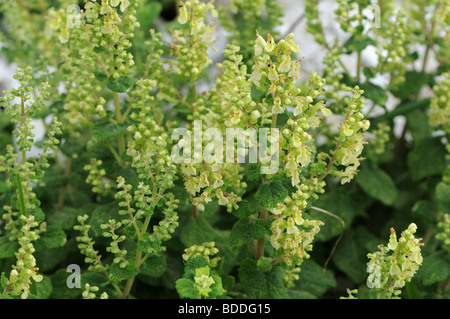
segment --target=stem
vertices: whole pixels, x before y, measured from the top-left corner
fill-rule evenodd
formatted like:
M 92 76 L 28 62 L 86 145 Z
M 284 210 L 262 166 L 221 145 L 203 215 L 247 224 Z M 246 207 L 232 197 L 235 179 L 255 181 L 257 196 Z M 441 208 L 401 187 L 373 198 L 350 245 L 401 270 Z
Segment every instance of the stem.
M 425 53 L 422 65 L 422 72 L 424 72 L 425 71 L 428 58 L 429 50 L 430 50 L 430 46 L 431 45 L 427 44 Z
M 19 207 L 21 215 L 28 217 L 28 214 L 26 213 L 26 209 L 24 197 L 24 193 L 23 192 L 21 179 L 19 174 L 16 175 L 17 181 L 18 196 L 19 202 Z
M 312 206 L 311 208 L 319 212 L 321 212 L 328 215 L 340 220 L 342 226 L 340 235 L 336 241 L 331 251 L 329 256 L 326 261 L 324 265 L 323 271 L 325 271 L 327 266 L 337 247 L 337 246 L 341 239 L 342 239 L 345 227 L 345 224 L 342 218 L 328 211 L 318 207 Z
M 264 253 L 265 238 L 263 237 L 258 239 L 257 239 L 256 243 L 255 252 L 255 259 L 257 260 L 262 257 L 263 257 Z M 259 217 L 265 221 L 266 221 L 267 217 L 267 211 L 266 209 L 262 209 L 260 212 Z
M 193 205 L 192 208 L 193 215 L 195 219 L 198 217 L 199 213 L 197 207 Z
M 120 157 L 116 151 L 108 141 L 106 141 L 106 144 L 109 149 L 118 163 L 119 165 L 123 166 L 127 165 L 125 163 Z
M 277 119 L 277 115 L 279 114 L 273 114 L 272 117 L 271 128 L 273 128 L 271 129 L 276 128 Z
M 358 82 L 360 81 L 361 65 L 361 51 L 358 51 L 357 55 L 357 59 L 356 74 L 356 81 Z
M 127 282 L 122 295 L 121 298 L 122 299 L 126 299 L 128 296 L 131 290 L 132 286 L 134 282 L 135 277 L 131 277 Z M 141 255 L 142 253 L 139 249 L 136 256 L 136 261 Z
M 195 82 L 192 87 L 193 103 L 196 103 L 198 97 L 197 96 L 197 87 Z
M 362 51 L 358 51 L 357 53 L 357 57 L 356 76 L 356 81 L 359 82 L 360 82 L 361 64 L 361 59 Z M 362 24 L 362 8 L 361 4 L 358 5 L 359 15 L 359 20 L 358 18 L 359 26 L 363 25 Z
M 25 127 L 24 122 L 26 116 L 25 112 L 24 99 L 24 91 L 22 91 L 21 94 L 21 100 L 20 109 L 21 115 L 20 113 L 21 124 L 22 128 L 24 125 Z M 22 155 L 22 164 L 25 164 L 26 160 L 26 151 L 25 149 L 21 151 Z M 24 140 L 26 141 L 27 139 L 28 128 L 27 130 L 26 128 Z
M 329 173 L 336 160 L 337 154 L 338 151 L 343 141 L 342 137 L 339 137 L 334 150 L 331 158 L 330 161 L 327 166 L 324 173 L 319 177 L 318 181 L 319 183 L 325 179 L 325 178 Z M 350 115 L 350 109 L 349 109 L 346 114 L 345 117 L 344 122 L 347 121 Z
M 120 109 L 120 103 L 119 99 L 118 94 L 117 92 L 113 92 L 113 96 L 115 111 L 115 115 L 116 119 L 119 123 L 123 123 L 123 120 L 122 115 Z M 124 133 L 121 133 L 118 137 L 119 149 L 119 153 L 122 154 L 125 150 L 125 144 Z
M 162 188 L 158 195 L 157 192 L 157 187 L 155 183 L 153 184 L 152 199 L 152 203 L 151 205 L 154 209 L 161 198 L 163 193 L 165 190 L 165 188 Z M 129 278 L 124 289 L 121 299 L 126 299 L 128 296 L 130 292 L 134 282 L 135 277 Z M 136 267 L 138 267 L 142 264 L 142 260 L 148 257 L 147 255 L 142 258 L 142 251 L 138 249 L 137 250 L 135 261 Z M 141 232 L 140 231 L 141 236 L 146 232 L 150 222 L 151 217 L 147 216 L 144 221 L 144 223 Z

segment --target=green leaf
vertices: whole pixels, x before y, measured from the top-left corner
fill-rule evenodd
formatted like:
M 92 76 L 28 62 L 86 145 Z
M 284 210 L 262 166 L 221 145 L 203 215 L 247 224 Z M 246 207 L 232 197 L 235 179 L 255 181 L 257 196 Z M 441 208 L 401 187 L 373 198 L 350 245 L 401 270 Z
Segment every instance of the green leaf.
M 224 289 L 228 290 L 230 291 L 234 289 L 236 280 L 234 276 L 228 275 L 223 278 L 223 285 Z
M 439 210 L 440 210 L 445 214 L 450 214 L 450 185 L 443 182 L 438 183 L 438 184 L 435 189 L 435 193 L 434 193 L 437 203 Z
M 444 147 L 439 138 L 426 138 L 418 141 L 414 146 L 412 150 L 408 153 L 407 158 L 408 165 L 411 176 L 414 181 L 418 181 L 426 177 L 441 174 L 446 167 L 446 159 L 445 161 L 446 152 Z
M 37 207 L 31 211 L 30 212 L 29 214 L 34 216 L 34 218 L 35 222 L 40 223 L 44 222 L 44 221 L 46 217 L 44 213 L 40 207 Z
M 110 77 L 109 82 L 108 80 L 107 86 L 111 91 L 116 92 L 123 93 L 125 92 L 132 87 L 134 83 L 133 82 L 129 77 L 125 76 L 120 76 L 117 80 L 112 77 Z
M 314 261 L 310 259 L 303 261 L 301 267 L 300 278 L 295 283 L 296 289 L 301 291 L 305 291 L 317 297 L 320 297 L 324 294 L 331 288 L 337 286 L 337 283 L 332 272 L 329 270 L 324 271 L 322 266 L 318 264 Z
M 128 223 L 127 225 L 123 227 L 123 229 L 124 233 L 128 239 L 136 239 L 137 235 L 136 232 L 136 228 L 135 228 L 133 223 Z M 142 229 L 143 224 L 141 221 L 137 220 L 135 222 L 139 229 Z
M 352 222 L 355 217 L 364 214 L 358 208 L 358 203 L 355 198 L 348 194 L 346 190 L 341 191 L 338 190 L 330 192 L 321 195 L 318 200 L 313 205 L 323 209 L 324 209 L 335 215 L 341 217 L 344 223 L 346 229 Z M 312 209 L 308 212 L 312 219 L 320 220 L 325 224 L 321 227 L 321 231 L 316 236 L 317 241 L 327 241 L 340 235 L 342 231 L 342 222 L 337 218 Z
M 423 227 L 422 225 L 418 225 L 419 228 L 421 228 L 425 229 L 430 227 L 435 224 L 436 219 L 435 215 L 436 209 L 437 211 L 436 205 L 434 202 L 425 200 L 420 200 L 416 202 L 415 202 L 413 207 L 412 210 L 413 216 L 410 216 L 413 218 L 418 220 L 416 221 L 423 223 Z
M 101 82 L 105 81 L 108 77 L 107 76 L 104 72 L 99 71 L 95 71 L 94 74 L 96 79 Z
M 137 10 L 137 19 L 140 23 L 142 28 L 146 30 L 149 29 L 145 26 L 150 26 L 153 22 L 160 14 L 163 8 L 162 4 L 160 2 L 156 1 L 150 1 L 145 3 L 145 4 L 140 6 L 139 10 Z
M 94 211 L 93 211 L 89 220 L 89 224 L 91 225 L 91 230 L 95 238 L 96 237 L 103 237 L 104 230 L 101 229 L 101 224 L 107 223 L 109 219 L 114 219 L 117 221 L 121 221 L 124 217 L 118 213 L 119 208 L 116 202 L 113 202 L 108 204 L 102 205 L 97 205 Z
M 68 256 L 69 252 L 67 245 L 59 248 L 49 249 L 34 253 L 34 257 L 36 258 L 36 263 L 39 267 L 40 272 L 46 273 L 50 270 L 55 268 L 65 261 Z
M 119 266 L 121 265 L 117 263 L 112 263 L 112 264 L 109 270 L 110 274 L 110 281 L 117 284 L 123 280 L 127 280 L 134 277 L 138 274 L 138 270 L 133 260 L 129 260 L 127 265 L 123 268 Z
M 215 283 L 210 286 L 211 291 L 209 294 L 209 298 L 216 298 L 221 297 L 227 292 L 223 288 L 222 278 L 220 276 L 216 275 L 212 275 L 211 277 L 213 278 L 214 282 Z
M 55 273 L 50 276 L 52 284 L 52 290 L 51 299 L 72 299 L 77 298 L 82 292 L 81 286 L 80 288 L 68 288 L 67 284 L 67 280 L 71 273 L 66 271 L 66 269 L 58 269 Z
M 189 247 L 195 244 L 200 244 L 206 242 L 213 241 L 216 235 L 216 233 L 214 229 L 201 213 L 200 213 L 198 217 L 194 218 L 191 213 L 188 218 L 186 218 L 184 223 L 180 227 L 180 239 L 184 247 Z
M 283 282 L 283 272 L 280 266 L 274 266 L 271 271 L 266 272 L 262 272 L 257 269 L 256 261 L 252 259 L 247 259 L 242 261 L 238 270 L 240 282 L 243 289 L 249 299 L 283 299 L 287 297 L 287 290 Z
M 9 189 L 9 187 L 4 181 L 0 181 L 0 194 L 6 193 Z
M 370 79 L 376 76 L 376 73 L 373 67 L 365 66 L 367 67 L 364 67 L 362 71 L 364 76 L 369 79 Z
M 407 71 L 405 74 L 405 81 L 400 85 L 396 88 L 391 90 L 394 95 L 402 100 L 406 99 L 413 95 L 415 95 L 419 93 L 422 87 L 427 81 L 427 76 L 425 72 Z
M 235 216 L 241 219 L 247 218 L 248 217 L 254 213 L 253 209 L 251 208 L 250 203 L 246 200 L 241 200 L 243 201 L 239 202 L 239 207 L 237 210 L 233 210 L 232 213 Z
M 33 281 L 31 286 L 30 287 L 30 292 L 33 296 L 34 297 L 40 299 L 45 299 L 49 298 L 52 293 L 53 289 L 52 283 L 50 277 L 44 275 L 42 281 L 38 282 Z
M 289 289 L 291 290 L 288 290 L 288 295 L 287 299 L 316 299 L 318 298 L 314 295 L 306 291 L 293 290 Z
M 200 297 L 196 289 L 195 288 L 195 284 L 193 280 L 185 278 L 181 278 L 176 281 L 176 286 L 175 286 L 180 298 L 185 299 L 200 299 Z
M 423 98 L 425 99 L 420 99 L 398 105 L 396 108 L 389 112 L 387 112 L 383 114 L 371 119 L 371 124 L 373 120 L 374 123 L 378 122 L 376 121 L 381 121 L 389 119 L 393 119 L 395 117 L 400 115 L 404 115 L 414 110 L 419 109 L 424 109 L 428 107 L 430 103 L 430 98 Z
M 4 291 L 7 287 L 9 285 L 9 281 L 5 273 L 3 272 L 1 272 L 0 281 L 0 286 L 2 291 Z
M 75 208 L 67 206 L 66 206 L 61 210 L 53 209 L 49 211 L 48 211 L 46 220 L 50 223 L 48 224 L 56 225 L 60 226 L 63 230 L 67 231 L 72 230 L 76 222 L 76 219 L 79 213 L 79 210 Z
M 356 183 L 371 197 L 380 201 L 387 206 L 391 206 L 395 201 L 398 195 L 398 190 L 394 182 L 390 176 L 384 171 L 375 166 L 364 166 L 357 175 L 355 179 Z
M 260 186 L 254 196 L 255 199 L 258 204 L 267 209 L 274 208 L 279 203 L 283 203 L 285 198 L 288 196 L 288 191 L 283 185 L 281 181 L 274 181 L 270 184 L 262 183 Z
M 440 251 L 424 258 L 422 265 L 416 273 L 415 278 L 420 281 L 427 286 L 442 282 L 450 276 L 450 259 L 448 255 L 445 251 Z
M 272 268 L 272 262 L 271 264 L 272 259 L 271 258 L 262 256 L 257 261 L 257 268 L 259 271 L 266 272 L 271 270 Z
M 191 114 L 194 112 L 184 104 L 180 103 L 179 103 L 175 105 L 171 108 L 171 111 L 184 114 Z
M 246 175 L 248 180 L 251 181 L 255 181 L 260 179 L 261 175 L 261 164 L 255 163 L 249 163 L 246 168 Z
M 125 126 L 114 123 L 103 121 L 104 122 L 97 123 L 92 126 L 91 125 L 90 133 L 91 131 L 91 136 L 93 139 L 102 140 L 107 140 L 115 137 L 126 132 L 126 130 Z
M 363 36 L 353 36 L 353 35 L 343 44 L 343 48 L 348 49 L 343 53 L 350 54 L 353 52 L 360 52 L 364 50 L 367 46 L 371 45 L 376 46 L 377 44 L 374 40 L 366 36 L 362 37 Z
M 379 105 L 383 105 L 387 102 L 388 96 L 383 88 L 370 82 L 366 82 L 368 83 L 360 83 L 357 85 L 361 88 L 360 89 L 364 90 L 364 94 L 363 95 L 364 97 L 373 101 L 377 104 Z
M 196 269 L 207 267 L 210 267 L 208 261 L 203 256 L 199 255 L 195 255 L 190 257 L 186 263 L 183 277 L 185 278 L 194 279 L 194 278 L 196 274 Z
M 143 252 L 144 254 L 151 253 L 155 253 L 159 251 L 161 246 L 161 242 L 153 237 L 152 236 L 151 238 L 149 233 L 145 233 L 141 239 L 138 239 L 137 246 L 137 248 Z
M 162 255 L 152 255 L 148 257 L 140 267 L 139 270 L 140 274 L 156 278 L 162 276 L 165 272 L 167 268 L 167 260 L 165 254 L 160 254 Z
M 420 297 L 419 292 L 414 280 L 405 283 L 405 289 L 409 300 L 410 299 L 420 299 Z
M 105 292 L 107 293 L 110 299 L 117 299 L 120 297 L 116 291 L 110 283 L 104 274 L 99 272 L 88 271 L 82 273 L 80 277 L 81 281 L 81 286 L 79 290 L 82 292 L 85 288 L 85 285 L 88 284 L 92 287 L 92 286 L 96 286 L 100 289 L 95 294 L 98 299 L 102 293 Z M 72 288 L 75 289 L 77 288 Z
M 11 241 L 6 237 L 8 236 L 2 236 L 4 237 L 0 237 L 0 259 L 9 258 L 15 257 L 15 253 L 19 248 L 20 247 L 17 241 Z
M 332 260 L 336 267 L 347 275 L 353 282 L 358 284 L 363 282 L 367 277 L 366 266 L 367 260 L 366 256 L 368 252 L 365 247 L 364 244 L 368 242 L 375 237 L 362 227 L 358 227 L 356 230 L 352 230 L 345 232 L 343 237 L 336 249 L 335 253 L 332 258 Z
M 85 147 L 85 141 L 82 139 L 69 139 L 60 144 L 59 148 L 64 154 L 68 156 L 72 156 L 75 154 L 79 155 L 84 151 Z M 46 174 L 47 176 L 47 171 Z
M 235 249 L 243 245 L 251 243 L 255 239 L 263 238 L 266 233 L 266 224 L 263 219 L 258 219 L 255 221 L 250 221 L 247 219 L 241 219 L 235 223 L 231 230 L 230 236 L 230 240 L 231 248 Z
M 407 116 L 408 127 L 411 134 L 415 143 L 421 140 L 421 139 L 430 138 L 432 134 L 432 129 L 428 121 L 424 120 L 428 116 L 424 110 L 416 109 L 407 113 L 406 118 Z
M 58 248 L 63 246 L 67 241 L 65 233 L 61 227 L 57 225 L 48 225 L 45 232 L 41 234 L 39 239 L 34 243 L 35 250 L 38 252 L 48 249 Z

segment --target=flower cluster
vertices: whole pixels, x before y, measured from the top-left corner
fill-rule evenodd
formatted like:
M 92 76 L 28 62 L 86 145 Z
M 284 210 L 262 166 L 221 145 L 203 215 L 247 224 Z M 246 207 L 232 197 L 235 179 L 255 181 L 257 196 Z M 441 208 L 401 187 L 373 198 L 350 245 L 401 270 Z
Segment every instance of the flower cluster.
M 440 222 L 439 220 L 438 226 L 440 230 L 436 237 L 438 240 L 442 241 L 444 249 L 449 252 L 450 252 L 450 215 L 448 214 L 444 214 L 443 218 Z
M 421 239 L 415 238 L 414 234 L 418 228 L 413 222 L 406 230 L 402 232 L 401 237 L 397 238 L 395 230 L 391 228 L 391 233 L 387 247 L 380 244 L 378 252 L 368 254 L 369 262 L 367 263 L 368 267 L 372 272 L 377 271 L 380 278 L 376 278 L 375 287 L 381 289 L 381 298 L 398 298 L 405 283 L 411 280 L 421 265 L 423 260 L 420 247 L 423 245 L 420 241 Z
M 153 235 L 156 242 L 162 242 L 170 240 L 177 227 L 179 226 L 179 221 L 178 223 L 179 218 L 176 210 L 178 207 L 179 200 L 174 198 L 174 196 L 171 192 L 166 194 L 165 207 L 163 211 L 164 218 L 156 225 L 153 228 Z M 165 251 L 165 247 L 161 247 L 159 251 Z
M 6 155 L 0 155 L 0 172 L 5 171 L 13 179 L 13 183 L 16 185 L 21 205 L 20 213 L 24 215 L 38 207 L 39 203 L 32 188 L 32 184 L 38 182 L 38 176 L 42 170 L 49 167 L 48 158 L 54 155 L 51 151 L 55 150 L 59 142 L 56 136 L 61 133 L 60 128 L 61 124 L 56 117 L 53 118 L 48 133 L 48 138 L 43 147 L 38 159 L 29 159 L 29 153 L 33 145 L 35 136 L 33 132 L 34 126 L 32 123 L 32 118 L 41 111 L 45 104 L 44 101 L 48 97 L 49 85 L 45 82 L 40 85 L 38 97 L 33 100 L 32 95 L 33 87 L 29 86 L 29 83 L 32 79 L 31 73 L 31 68 L 22 69 L 18 68 L 17 73 L 13 76 L 19 83 L 19 87 L 3 92 L 4 96 L 0 98 L 1 106 L 5 108 L 5 114 L 9 116 L 16 127 L 13 132 L 16 138 L 17 152 L 13 146 L 8 146 Z M 17 97 L 18 103 L 13 103 Z
M 95 242 L 88 233 L 91 227 L 90 225 L 85 223 L 89 217 L 86 213 L 85 215 L 76 217 L 79 224 L 74 226 L 74 230 L 81 232 L 81 236 L 77 236 L 76 240 L 78 243 L 78 247 L 80 250 L 81 254 L 85 255 L 85 259 L 84 259 L 87 264 L 90 264 L 88 269 L 91 271 L 104 271 L 105 269 L 101 261 L 101 256 L 98 251 L 94 249 Z
M 1 101 L 1 106 L 5 108 L 5 114 L 9 116 L 16 127 L 13 132 L 17 142 L 17 150 L 11 145 L 6 146 L 6 155 L 0 155 L 0 172 L 5 172 L 10 186 L 14 185 L 16 189 L 16 206 L 6 205 L 2 208 L 7 212 L 1 215 L 7 222 L 5 229 L 10 240 L 17 240 L 20 246 L 16 254 L 17 261 L 10 274 L 10 284 L 9 291 L 14 295 L 19 295 L 23 298 L 27 298 L 32 279 L 36 282 L 42 280 L 42 276 L 37 274 L 36 261 L 33 255 L 35 251 L 33 241 L 39 239 L 39 234 L 46 231 L 46 224 L 39 215 L 40 209 L 40 203 L 33 190 L 33 186 L 42 175 L 42 170 L 49 167 L 48 158 L 53 155 L 49 150 L 55 150 L 59 140 L 55 137 L 61 133 L 60 127 L 61 123 L 54 117 L 48 132 L 48 137 L 38 158 L 29 158 L 29 153 L 34 143 L 34 138 L 32 118 L 41 111 L 45 104 L 44 100 L 48 97 L 49 85 L 45 82 L 39 86 L 39 94 L 33 101 L 32 97 L 33 87 L 28 84 L 32 81 L 31 68 L 18 69 L 14 77 L 19 83 L 18 88 L 5 91 Z M 12 208 L 18 208 L 17 212 Z M 17 98 L 18 103 L 14 103 Z
M 91 160 L 91 164 L 86 164 L 83 169 L 89 172 L 89 173 L 86 179 L 86 183 L 92 185 L 92 191 L 96 193 L 105 195 L 110 191 L 112 187 L 112 183 L 105 180 L 106 173 L 105 169 L 101 168 L 102 162 L 103 161 L 92 158 Z
M 450 132 L 450 106 L 449 102 L 450 96 L 450 73 L 445 73 L 440 81 L 433 87 L 434 93 L 433 97 L 431 98 L 429 115 L 431 124 L 436 127 L 441 128 L 447 132 Z
M 208 47 L 213 46 L 213 40 L 214 30 L 213 25 L 209 25 L 206 20 L 208 12 L 214 17 L 219 16 L 213 5 L 213 0 L 205 4 L 197 0 L 189 0 L 179 4 L 179 11 L 178 22 L 181 24 L 187 24 L 187 28 L 172 30 L 172 36 L 175 42 L 172 46 L 172 51 L 177 57 L 177 67 L 175 72 L 188 79 L 196 80 L 200 75 L 212 62 L 209 58 L 207 53 Z
M 360 112 L 364 107 L 364 98 L 360 98 L 364 91 L 359 89 L 359 87 L 355 87 L 354 89 L 348 88 L 347 90 L 353 93 L 351 98 L 347 97 L 348 110 L 345 116 L 345 119 L 340 128 L 338 144 L 339 146 L 335 154 L 336 158 L 336 163 L 346 167 L 344 171 L 337 170 L 332 172 L 333 175 L 342 178 L 341 181 L 342 184 L 350 182 L 355 175 L 360 164 L 360 157 L 365 143 L 362 131 L 368 130 L 370 123 L 369 121 L 364 119 L 364 115 Z
M 209 293 L 213 290 L 209 287 L 215 283 L 214 279 L 210 275 L 211 270 L 210 267 L 201 267 L 203 268 L 199 268 L 195 269 L 195 273 L 194 280 L 195 283 L 194 286 L 200 296 L 205 297 L 209 297 Z
M 313 35 L 315 40 L 319 44 L 324 45 L 326 44 L 326 40 L 324 36 L 323 27 L 321 22 L 321 18 L 319 16 L 319 9 L 318 0 L 306 0 L 305 3 L 305 10 L 307 21 L 307 31 Z
M 254 55 L 252 48 L 254 41 L 255 30 L 257 30 L 262 34 L 266 34 L 273 31 L 281 22 L 282 8 L 276 1 L 268 0 L 247 1 L 243 0 L 232 0 L 227 8 L 223 7 L 219 7 L 219 18 L 222 26 L 225 30 L 234 33 L 229 38 L 229 42 L 241 48 L 241 53 L 246 64 L 250 62 Z M 278 34 L 273 34 L 273 36 L 278 36 Z
M 386 7 L 383 7 L 382 14 L 380 18 L 383 25 L 382 28 L 372 28 L 372 30 L 375 34 L 375 37 L 379 37 L 382 46 L 378 47 L 376 52 L 378 56 L 378 63 L 375 69 L 381 74 L 389 74 L 390 87 L 395 87 L 403 83 L 405 79 L 404 75 L 407 69 L 404 60 L 408 52 L 407 51 L 409 45 L 408 32 L 408 23 L 407 18 L 404 12 L 396 7 L 397 6 L 394 1 L 387 3 Z
M 283 280 L 284 283 L 287 288 L 291 288 L 295 286 L 295 281 L 296 281 L 300 278 L 299 274 L 301 270 L 301 268 L 299 267 L 294 267 L 296 268 L 289 269 L 285 269 Z
M 95 292 L 98 292 L 99 288 L 96 286 L 90 286 L 87 282 L 85 285 L 85 289 L 82 294 L 83 299 L 95 299 L 96 295 L 95 296 Z
M 385 156 L 387 148 L 388 143 L 390 139 L 391 127 L 383 122 L 378 123 L 376 128 L 371 131 L 373 135 L 373 139 L 369 140 L 369 145 L 366 150 L 368 155 L 367 156 L 374 160 L 377 158 L 381 158 Z
M 158 194 L 155 189 L 151 190 L 150 187 L 141 182 L 133 193 L 133 186 L 125 183 L 125 179 L 120 176 L 117 180 L 117 188 L 122 190 L 117 191 L 115 198 L 121 200 L 118 205 L 123 208 L 118 213 L 122 215 L 128 215 L 128 218 L 124 218 L 120 223 L 115 223 L 114 230 L 119 228 L 122 224 L 126 226 L 129 225 L 134 229 L 134 234 L 141 240 L 154 244 L 151 249 L 145 249 L 150 252 L 157 253 L 165 250 L 165 247 L 161 246 L 162 242 L 169 240 L 176 229 L 178 225 L 178 215 L 176 211 L 178 202 L 174 197 L 172 193 L 167 193 L 164 198 L 166 207 L 163 210 L 164 218 L 158 224 L 153 226 L 153 233 L 150 235 L 147 231 L 151 218 L 154 214 L 155 208 L 161 199 L 164 189 Z M 139 221 L 144 218 L 144 223 Z
M 134 36 L 134 31 L 139 25 L 135 18 L 137 1 L 102 0 L 101 4 L 90 0 L 85 0 L 85 10 L 76 13 L 70 14 L 62 9 L 53 9 L 49 10 L 46 28 L 49 39 L 56 37 L 62 42 L 54 49 L 58 51 L 62 62 L 60 66 L 64 72 L 65 89 L 67 90 L 67 98 L 64 102 L 65 119 L 71 128 L 77 129 L 89 124 L 93 117 L 106 117 L 106 100 L 101 94 L 102 85 L 104 80 L 118 80 L 127 75 L 134 64 L 134 58 L 130 51 L 131 41 Z M 67 22 L 77 18 L 77 24 L 69 28 Z M 76 136 L 77 132 L 71 132 Z
M 110 246 L 105 249 L 111 253 L 115 256 L 113 262 L 119 264 L 120 268 L 125 268 L 128 264 L 128 260 L 126 259 L 127 251 L 119 247 L 119 243 L 123 242 L 127 237 L 124 235 L 119 235 L 115 232 L 122 227 L 122 223 L 117 221 L 113 219 L 110 219 L 107 224 L 103 224 L 99 227 L 104 230 L 103 236 L 111 238 Z
M 274 129 L 274 135 L 267 140 L 274 145 L 278 134 L 278 147 L 272 148 L 268 154 L 259 154 L 258 163 L 262 165 L 267 163 L 267 159 L 279 152 L 280 162 L 275 171 L 264 175 L 269 181 L 281 173 L 289 177 L 296 191 L 269 210 L 275 218 L 271 225 L 272 234 L 271 243 L 288 265 L 299 265 L 312 248 L 312 241 L 323 223 L 318 220 L 302 219 L 302 212 L 308 205 L 308 201 L 324 191 L 324 177 L 329 174 L 342 178 L 342 183 L 349 182 L 356 173 L 364 143 L 362 131 L 368 130 L 369 123 L 361 113 L 364 103 L 359 88 L 347 88 L 354 95 L 342 98 L 345 111 L 345 116 L 333 155 L 320 153 L 315 160 L 314 140 L 311 130 L 318 128 L 323 118 L 331 115 L 331 111 L 320 98 L 324 91 L 325 80 L 315 72 L 311 74 L 304 93 L 296 83 L 299 77 L 300 61 L 291 57 L 300 50 L 293 40 L 293 33 L 277 42 L 269 33 L 265 39 L 258 33 L 254 45 L 254 62 L 251 74 L 247 75 L 247 68 L 237 46 L 228 45 L 224 53 L 227 59 L 219 65 L 222 71 L 211 93 L 220 95 L 220 100 L 211 99 L 213 112 L 205 115 L 206 122 L 224 131 L 228 128 L 240 128 L 242 133 L 237 140 L 236 145 L 251 145 L 256 142 L 252 140 L 249 130 L 269 126 Z M 277 118 L 278 114 L 288 114 L 289 118 L 283 127 L 277 128 Z M 251 92 L 255 89 L 265 93 L 265 97 L 259 100 L 254 98 Z M 306 179 L 301 173 L 305 170 L 310 171 L 312 176 Z M 329 167 L 324 161 L 329 158 Z M 240 156 L 248 156 L 249 152 Z
M 22 299 L 26 299 L 30 291 L 31 279 L 35 282 L 40 282 L 43 278 L 43 276 L 37 273 L 38 268 L 36 268 L 36 260 L 33 254 L 35 251 L 34 246 L 32 242 L 37 240 L 40 236 L 38 235 L 43 231 L 42 229 L 32 230 L 40 225 L 35 220 L 33 214 L 28 217 L 22 215 L 20 218 L 24 225 L 21 229 L 21 234 L 18 240 L 20 247 L 16 254 L 17 261 L 10 273 L 9 282 L 11 286 L 10 291 L 12 295 L 20 295 Z
M 221 257 L 217 256 L 212 258 L 212 256 L 216 255 L 219 251 L 215 246 L 215 242 L 206 242 L 199 245 L 193 245 L 190 247 L 184 250 L 185 253 L 183 255 L 183 260 L 187 261 L 190 257 L 196 255 L 200 255 L 206 259 L 209 263 L 211 267 L 212 268 L 216 268 L 217 264 Z
M 96 297 L 96 292 L 100 291 L 98 286 L 92 286 L 87 283 L 85 285 L 85 289 L 82 293 L 83 300 L 84 299 L 95 299 Z M 100 299 L 108 299 L 109 297 L 107 293 L 105 292 L 103 292 L 100 297 Z
M 297 191 L 284 199 L 284 203 L 278 203 L 276 208 L 270 209 L 270 211 L 274 217 L 274 221 L 271 224 L 272 235 L 270 240 L 271 244 L 282 257 L 285 263 L 289 266 L 297 266 L 310 257 L 308 253 L 313 247 L 312 243 L 320 228 L 324 223 L 319 220 L 315 220 L 307 218 L 303 218 L 303 211 L 307 206 L 307 201 L 311 196 L 312 187 L 308 187 L 306 184 L 302 184 L 297 187 Z

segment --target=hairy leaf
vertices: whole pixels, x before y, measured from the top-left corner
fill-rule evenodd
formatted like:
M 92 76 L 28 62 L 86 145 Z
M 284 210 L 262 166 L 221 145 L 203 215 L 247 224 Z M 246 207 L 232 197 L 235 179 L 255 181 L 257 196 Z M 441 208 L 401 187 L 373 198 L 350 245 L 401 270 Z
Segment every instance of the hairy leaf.
M 262 183 L 255 194 L 255 199 L 258 204 L 267 209 L 274 208 L 279 203 L 283 203 L 285 198 L 288 196 L 288 191 L 283 185 L 281 181 L 273 181 L 271 184 Z

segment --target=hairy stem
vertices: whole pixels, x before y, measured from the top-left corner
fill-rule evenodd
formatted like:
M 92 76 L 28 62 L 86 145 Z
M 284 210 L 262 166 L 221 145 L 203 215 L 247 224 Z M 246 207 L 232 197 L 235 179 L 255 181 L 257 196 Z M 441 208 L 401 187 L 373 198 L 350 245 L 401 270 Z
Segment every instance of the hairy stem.
M 256 240 L 255 253 L 255 259 L 257 260 L 262 257 L 263 257 L 264 253 L 265 238 L 263 237 Z M 265 221 L 266 221 L 267 217 L 267 211 L 266 209 L 262 209 L 260 212 L 259 217 Z
M 122 123 L 124 119 L 122 118 L 122 114 L 121 114 L 119 97 L 117 92 L 113 92 L 113 96 L 115 112 L 115 115 L 117 122 Z M 124 133 L 120 133 L 118 137 L 119 149 L 119 154 L 122 154 L 125 150 L 125 142 Z
M 158 195 L 157 190 L 157 186 L 155 182 L 153 185 L 152 197 L 152 201 L 151 205 L 154 209 L 162 196 L 165 190 L 165 188 L 161 189 Z M 131 277 L 133 278 L 128 279 L 120 299 L 126 299 L 128 296 L 134 283 L 135 277 Z M 143 257 L 142 256 L 142 251 L 138 249 L 137 250 L 135 260 L 136 267 L 138 267 L 142 264 L 143 260 L 147 258 L 149 256 L 147 255 Z M 151 217 L 147 216 L 144 221 L 144 223 L 140 232 L 141 237 L 145 232 L 146 232 L 150 222 Z

